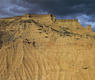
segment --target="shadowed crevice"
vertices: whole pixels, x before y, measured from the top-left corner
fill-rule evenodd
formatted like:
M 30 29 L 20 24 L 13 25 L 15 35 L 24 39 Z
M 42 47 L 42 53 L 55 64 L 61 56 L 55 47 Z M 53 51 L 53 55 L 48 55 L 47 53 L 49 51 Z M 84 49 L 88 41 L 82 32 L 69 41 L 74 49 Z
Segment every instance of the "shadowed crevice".
M 0 50 L 2 47 L 3 43 L 2 39 L 3 33 L 1 30 L 0 35 Z
M 3 41 L 0 40 L 0 50 L 2 47 Z

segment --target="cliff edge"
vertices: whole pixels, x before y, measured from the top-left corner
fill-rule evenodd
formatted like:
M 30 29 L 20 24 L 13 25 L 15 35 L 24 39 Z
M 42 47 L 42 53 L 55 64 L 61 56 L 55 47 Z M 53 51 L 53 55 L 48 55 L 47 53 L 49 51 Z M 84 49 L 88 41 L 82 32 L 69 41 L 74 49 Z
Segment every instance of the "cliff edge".
M 95 78 L 95 57 L 94 59 L 95 53 L 95 34 L 92 30 L 90 25 L 87 26 L 89 27 L 84 28 L 78 21 L 77 19 L 69 19 L 63 20 L 57 19 L 51 14 L 43 15 L 27 14 L 23 15 L 25 16 L 19 16 L 8 18 L 4 18 L 0 19 L 0 80 L 94 80 Z

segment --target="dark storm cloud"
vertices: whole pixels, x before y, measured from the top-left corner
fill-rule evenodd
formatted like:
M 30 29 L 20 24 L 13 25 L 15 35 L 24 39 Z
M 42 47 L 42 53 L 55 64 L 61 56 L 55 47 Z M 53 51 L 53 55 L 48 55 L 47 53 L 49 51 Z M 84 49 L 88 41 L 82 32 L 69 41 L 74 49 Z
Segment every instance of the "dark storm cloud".
M 63 16 L 77 14 L 81 14 L 94 15 L 95 13 L 95 8 L 94 10 L 95 4 L 95 0 L 0 0 L 0 10 L 1 14 L 4 13 L 8 14 L 8 9 L 10 12 L 11 13 L 17 13 L 15 14 L 20 13 L 34 13 L 41 12 L 41 11 L 54 14 L 58 16 Z
M 84 26 L 88 26 L 86 25 L 91 24 L 93 28 L 95 25 L 95 8 L 94 10 L 95 6 L 95 0 L 23 0 L 23 1 L 28 3 L 31 4 L 37 4 L 40 8 L 38 9 L 42 9 L 42 10 L 47 12 L 50 13 L 51 13 L 57 16 L 58 19 L 58 17 L 67 18 L 75 18 L 79 19 L 79 22 Z M 30 8 L 28 12 L 30 12 L 31 14 L 32 10 Z
M 40 12 L 41 9 L 40 8 L 38 5 L 33 3 L 34 4 L 30 3 L 30 4 L 22 0 L 0 0 L 0 17 L 7 17 L 19 15 L 22 15 L 26 13 L 31 13 L 29 12 L 34 13 Z
M 28 3 L 37 4 L 41 7 L 41 9 L 45 10 L 56 15 L 64 15 L 62 16 L 67 15 L 75 14 L 79 13 L 77 14 L 81 13 L 91 15 L 95 13 L 95 8 L 94 10 L 95 4 L 95 0 L 22 0 Z
M 94 16 L 95 12 L 95 0 L 0 0 L 0 17 L 7 17 L 19 15 L 22 15 L 26 13 L 31 13 L 44 14 L 49 13 L 53 14 L 58 18 L 75 18 L 79 19 L 80 23 L 84 25 L 85 26 L 89 24 L 91 24 L 94 28 L 95 24 L 95 14 Z

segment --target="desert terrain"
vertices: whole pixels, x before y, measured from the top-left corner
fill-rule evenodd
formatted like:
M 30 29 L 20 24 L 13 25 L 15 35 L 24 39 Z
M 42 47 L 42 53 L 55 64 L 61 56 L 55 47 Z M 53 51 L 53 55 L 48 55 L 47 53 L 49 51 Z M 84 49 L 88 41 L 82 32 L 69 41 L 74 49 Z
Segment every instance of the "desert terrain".
M 90 25 L 89 25 L 85 28 L 79 23 L 77 19 L 67 19 L 61 20 L 63 19 L 56 19 L 52 14 L 40 15 L 30 14 L 26 14 L 23 16 L 19 16 L 7 18 L 1 18 L 0 21 L 0 80 L 95 80 L 95 32 L 93 32 Z

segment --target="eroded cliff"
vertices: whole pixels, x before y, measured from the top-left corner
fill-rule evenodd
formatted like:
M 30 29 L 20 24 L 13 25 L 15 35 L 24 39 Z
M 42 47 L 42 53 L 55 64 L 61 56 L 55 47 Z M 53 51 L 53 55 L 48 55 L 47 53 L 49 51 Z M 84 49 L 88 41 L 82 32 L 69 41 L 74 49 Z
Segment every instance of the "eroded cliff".
M 87 28 L 83 28 L 76 18 L 75 20 L 56 20 L 54 16 L 50 14 L 46 15 L 34 15 L 26 14 L 23 16 L 21 16 L 9 18 L 0 19 L 0 80 L 94 80 L 95 78 L 95 52 L 95 34 L 91 29 L 89 24 Z

